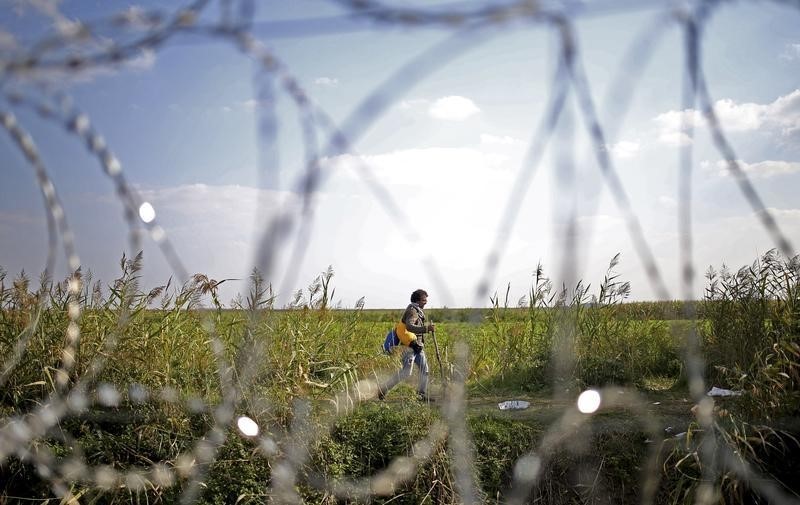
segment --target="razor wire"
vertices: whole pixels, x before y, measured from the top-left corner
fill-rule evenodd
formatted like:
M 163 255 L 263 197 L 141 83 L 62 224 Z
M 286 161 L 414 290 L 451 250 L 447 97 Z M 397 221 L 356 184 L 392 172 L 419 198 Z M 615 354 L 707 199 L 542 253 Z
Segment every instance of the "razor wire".
M 662 274 L 606 147 L 617 125 L 600 123 L 573 25 L 583 17 L 601 17 L 612 12 L 655 8 L 659 19 L 672 16 L 685 31 L 686 72 L 683 105 L 686 110 L 699 103 L 708 122 L 715 148 L 722 154 L 742 193 L 781 253 L 791 258 L 796 253 L 742 168 L 714 110 L 699 58 L 703 25 L 721 2 L 706 2 L 693 9 L 660 2 L 620 2 L 561 3 L 526 0 L 478 7 L 456 3 L 435 7 L 407 8 L 370 0 L 332 0 L 353 18 L 373 27 L 402 27 L 410 30 L 433 26 L 452 31 L 449 37 L 408 61 L 364 98 L 338 126 L 302 87 L 290 68 L 255 35 L 272 24 L 255 21 L 256 1 L 202 0 L 172 11 L 131 9 L 101 21 L 69 21 L 56 10 L 51 13 L 61 28 L 56 35 L 43 37 L 0 57 L 0 89 L 9 108 L 32 107 L 42 120 L 56 123 L 81 141 L 113 183 L 123 209 L 133 251 L 139 248 L 139 229 L 143 225 L 181 283 L 190 278 L 166 230 L 154 221 L 143 222 L 135 217 L 143 200 L 122 173 L 122 165 L 89 120 L 63 91 L 48 91 L 56 75 L 77 75 L 99 68 L 120 66 L 146 51 L 160 51 L 169 41 L 188 34 L 235 47 L 256 64 L 256 82 L 262 99 L 273 101 L 282 93 L 294 106 L 303 131 L 305 154 L 304 170 L 292 186 L 299 203 L 285 207 L 263 227 L 256 251 L 256 265 L 267 275 L 275 275 L 275 257 L 294 238 L 293 255 L 282 283 L 292 286 L 313 230 L 314 210 L 313 194 L 325 183 L 326 174 L 319 169 L 322 159 L 355 152 L 353 147 L 382 114 L 412 86 L 458 56 L 498 36 L 509 23 L 551 30 L 559 34 L 557 63 L 544 116 L 532 139 L 475 288 L 475 300 L 486 298 L 545 149 L 558 133 L 570 97 L 578 104 L 576 114 L 592 140 L 591 153 L 620 212 L 653 289 L 662 300 L 670 298 Z M 83 460 L 62 461 L 38 443 L 63 418 L 85 412 L 92 404 L 111 406 L 119 403 L 119 391 L 110 384 L 92 400 L 85 386 L 105 366 L 103 359 L 91 364 L 89 373 L 67 390 L 75 349 L 80 337 L 81 309 L 72 301 L 56 392 L 34 411 L 0 421 L 0 463 L 12 454 L 35 462 L 40 476 L 50 482 L 54 493 L 65 502 L 76 499 L 68 487 L 71 481 L 88 480 L 107 488 L 122 484 L 133 491 L 143 490 L 145 479 L 169 487 L 180 477 L 187 478 L 181 501 L 190 504 L 198 497 L 204 475 L 231 427 L 234 409 L 245 395 L 234 386 L 211 320 L 207 320 L 224 398 L 220 405 L 187 403 L 181 407 L 188 411 L 212 411 L 214 422 L 210 431 L 170 467 L 164 462 L 123 472 L 107 467 L 90 468 Z M 329 481 L 319 474 L 307 476 L 307 482 L 340 498 L 361 499 L 389 495 L 399 483 L 409 480 L 436 445 L 447 439 L 452 447 L 457 494 L 463 503 L 478 503 L 480 494 L 466 424 L 466 375 L 469 348 L 465 342 L 457 342 L 456 378 L 442 407 L 445 421 L 432 427 L 429 434 L 415 444 L 414 457 L 393 462 L 385 471 L 360 481 Z M 43 200 L 48 232 L 46 271 L 53 272 L 59 237 L 71 271 L 80 268 L 76 238 L 33 138 L 12 112 L 1 109 L 0 122 L 34 172 Z M 309 445 L 321 435 L 308 429 L 309 403 L 297 400 L 291 429 L 258 439 L 262 448 L 281 443 L 286 449 L 272 470 L 273 499 L 280 503 L 300 503 L 296 488 Z M 524 503 L 553 450 L 589 419 L 570 408 L 550 429 L 538 447 L 516 462 L 508 503 Z M 679 234 L 682 294 L 691 293 L 695 273 L 691 232 L 691 147 L 681 150 Z M 397 228 L 414 242 L 421 235 L 365 162 L 358 163 L 356 173 Z M 277 151 L 277 118 L 272 108 L 259 108 L 259 142 L 262 149 L 262 183 L 272 177 L 280 164 Z M 701 406 L 699 418 L 707 433 L 714 431 L 709 402 L 702 402 L 703 376 L 696 337 L 692 332 L 689 369 L 691 391 Z M 375 382 L 363 381 L 333 397 L 327 427 L 359 403 L 376 395 Z M 771 482 L 759 476 L 732 454 L 726 454 L 724 464 L 777 503 L 797 503 Z M 610 389 L 600 391 L 609 408 L 618 406 L 633 410 L 649 431 L 655 430 L 642 398 Z M 451 291 L 431 252 L 420 262 L 446 301 Z M 167 403 L 181 404 L 172 391 L 142 391 L 132 386 L 128 396 L 134 402 L 157 398 Z M 653 500 L 656 453 L 650 451 L 642 503 Z M 634 46 L 626 70 L 642 68 L 644 49 Z M 565 244 L 574 244 L 575 212 L 568 209 Z M 628 101 L 624 86 L 614 86 L 620 95 L 608 101 L 625 111 Z M 4 378 L 23 357 L 24 347 L 9 361 L 3 357 Z M 574 271 L 579 261 L 576 250 L 562 264 L 563 271 Z M 69 283 L 70 294 L 77 295 L 82 289 L 81 277 L 74 273 Z M 219 22 L 206 21 L 212 5 L 220 7 Z M 558 166 L 574 171 L 575 161 L 566 155 Z M 715 448 L 706 446 L 701 456 L 712 462 Z M 121 35 L 117 41 L 99 35 L 101 29 Z M 720 469 L 704 464 L 710 481 Z M 699 490 L 697 504 L 711 498 Z M 571 151 L 571 140 L 566 140 L 562 152 Z M 249 384 L 246 371 L 240 388 Z M 571 329 L 562 329 L 565 342 Z M 242 347 L 240 357 L 253 349 Z M 124 316 L 117 331 L 124 331 Z M 325 27 L 325 18 L 314 25 Z

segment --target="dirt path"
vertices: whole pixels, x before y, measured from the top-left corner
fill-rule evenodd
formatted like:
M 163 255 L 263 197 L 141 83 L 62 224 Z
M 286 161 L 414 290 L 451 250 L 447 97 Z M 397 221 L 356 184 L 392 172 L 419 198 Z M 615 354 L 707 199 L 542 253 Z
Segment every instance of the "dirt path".
M 600 427 L 611 430 L 640 423 L 642 415 L 654 421 L 666 437 L 686 431 L 687 426 L 695 419 L 691 409 L 694 404 L 686 392 L 662 391 L 636 392 L 625 391 L 617 402 L 621 405 L 608 408 L 601 408 L 597 416 L 597 420 Z M 545 393 L 539 394 L 533 393 L 506 395 L 469 393 L 467 409 L 470 415 L 480 415 L 484 414 L 507 419 L 534 423 L 547 426 L 558 421 L 568 408 L 574 406 L 575 398 L 556 399 Z M 514 410 L 500 410 L 498 404 L 508 400 L 525 400 L 531 405 L 526 409 Z M 393 403 L 408 401 L 402 394 L 388 396 L 386 402 Z M 433 386 L 430 393 L 438 405 L 441 400 L 441 390 Z M 725 399 L 716 399 L 716 404 L 723 404 Z M 636 404 L 640 410 L 624 406 Z
M 493 413 L 503 415 L 513 419 L 533 419 L 548 422 L 560 417 L 566 409 L 574 405 L 574 399 L 556 399 L 547 395 L 523 394 L 521 395 L 493 395 L 471 396 L 468 400 L 468 408 L 471 413 Z M 640 395 L 640 404 L 648 414 L 664 421 L 681 420 L 689 421 L 692 416 L 690 409 L 693 405 L 687 394 L 670 392 L 650 392 Z M 523 400 L 531 403 L 527 409 L 501 411 L 497 404 L 507 400 Z M 599 412 L 621 415 L 632 411 L 623 407 L 615 407 L 608 410 L 602 410 Z

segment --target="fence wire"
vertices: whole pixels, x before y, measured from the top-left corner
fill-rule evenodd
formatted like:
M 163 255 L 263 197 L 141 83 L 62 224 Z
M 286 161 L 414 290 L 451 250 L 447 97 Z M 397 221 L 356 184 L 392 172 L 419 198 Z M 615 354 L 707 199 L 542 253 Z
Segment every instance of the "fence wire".
M 192 280 L 166 229 L 155 220 L 144 222 L 138 217 L 143 200 L 112 149 L 86 113 L 81 111 L 60 81 L 123 65 L 185 36 L 234 48 L 256 64 L 255 79 L 259 106 L 260 184 L 274 187 L 281 168 L 278 137 L 279 118 L 273 104 L 284 98 L 293 106 L 302 129 L 304 153 L 300 176 L 290 184 L 294 195 L 261 229 L 255 252 L 256 266 L 266 279 L 280 278 L 284 291 L 293 287 L 314 229 L 316 194 L 330 174 L 320 168 L 323 161 L 343 154 L 356 155 L 355 146 L 390 107 L 439 68 L 503 35 L 508 25 L 550 31 L 558 41 L 547 101 L 504 207 L 480 276 L 474 280 L 474 305 L 482 306 L 496 280 L 497 270 L 515 233 L 524 200 L 551 143 L 558 150 L 559 191 L 568 203 L 561 216 L 562 273 L 578 272 L 582 260 L 577 249 L 576 129 L 586 128 L 594 158 L 654 291 L 661 300 L 674 299 L 606 146 L 613 143 L 644 69 L 661 37 L 673 28 L 683 32 L 684 71 L 683 111 L 699 106 L 707 120 L 714 144 L 744 197 L 781 253 L 791 258 L 796 252 L 751 182 L 722 127 L 705 79 L 701 56 L 703 31 L 711 16 L 724 2 L 656 2 L 622 1 L 566 2 L 511 1 L 494 5 L 458 2 L 429 7 L 406 7 L 370 0 L 332 0 L 347 16 L 268 21 L 257 20 L 258 2 L 245 0 L 200 0 L 179 8 L 151 9 L 132 8 L 104 19 L 69 19 L 58 11 L 58 2 L 30 2 L 53 20 L 55 33 L 19 42 L 0 53 L 0 122 L 29 165 L 41 192 L 48 233 L 46 271 L 53 272 L 59 247 L 73 273 L 67 286 L 75 297 L 86 288 L 77 240 L 39 145 L 14 110 L 32 109 L 42 122 L 58 124 L 98 161 L 100 177 L 110 178 L 123 211 L 132 251 L 141 250 L 141 228 L 159 248 L 179 284 Z M 64 419 L 87 412 L 94 405 L 116 405 L 125 384 L 92 393 L 90 385 L 108 363 L 99 357 L 75 382 L 70 380 L 81 335 L 82 306 L 73 300 L 67 305 L 69 320 L 53 393 L 32 410 L 0 420 L 0 465 L 12 456 L 32 463 L 63 503 L 77 503 L 72 482 L 89 482 L 106 489 L 121 485 L 136 494 L 150 485 L 173 487 L 182 480 L 181 503 L 193 503 L 200 496 L 207 471 L 236 422 L 233 414 L 242 402 L 260 402 L 247 389 L 257 374 L 258 343 L 245 340 L 234 361 L 244 363 L 235 379 L 210 318 L 206 323 L 223 393 L 219 405 L 179 399 L 171 389 L 145 391 L 132 386 L 127 395 L 133 403 L 156 399 L 184 410 L 211 412 L 214 421 L 210 430 L 176 461 L 155 461 L 138 469 L 93 468 L 81 457 L 60 458 L 42 443 Z M 301 503 L 297 488 L 300 480 L 337 498 L 368 502 L 375 497 L 391 495 L 412 477 L 445 439 L 453 455 L 453 487 L 460 503 L 478 503 L 482 500 L 466 423 L 469 346 L 458 341 L 442 419 L 414 443 L 413 456 L 395 459 L 384 471 L 360 480 L 332 480 L 304 469 L 311 446 L 326 432 L 310 425 L 310 402 L 296 399 L 289 429 L 275 426 L 254 440 L 261 456 L 273 460 L 267 494 L 274 503 Z M 271 38 L 311 36 L 357 29 L 401 28 L 412 38 L 416 30 L 437 26 L 450 35 L 401 65 L 358 103 L 351 114 L 338 124 L 303 87 L 292 67 L 267 45 Z M 575 25 L 583 19 L 643 10 L 653 12 L 652 21 L 632 43 L 602 105 L 610 122 L 601 123 Z M 539 445 L 516 461 L 507 503 L 527 503 L 555 449 L 570 444 L 590 418 L 573 407 L 552 423 Z M 679 213 L 680 297 L 691 298 L 696 280 L 692 230 L 692 146 L 685 146 L 680 155 Z M 723 470 L 733 472 L 773 503 L 798 503 L 797 499 L 715 443 L 712 435 L 701 451 L 706 482 L 714 482 Z M 408 242 L 420 242 L 419 228 L 368 164 L 355 156 L 356 174 Z M 715 431 L 697 335 L 690 332 L 686 365 L 693 400 L 700 405 L 698 419 L 705 434 Z M 330 429 L 335 421 L 376 395 L 376 381 L 364 380 L 332 395 L 324 426 Z M 629 409 L 654 440 L 662 434 L 635 390 L 601 389 L 604 407 Z M 453 300 L 452 290 L 433 253 L 427 252 L 420 262 L 440 299 Z M 657 448 L 653 445 L 643 468 L 641 503 L 654 502 L 659 472 Z M 32 328 L 18 340 L 15 355 L 2 357 L 2 386 L 24 358 Z M 565 323 L 557 344 L 568 368 L 570 335 L 576 330 Z M 115 334 L 105 342 L 106 354 L 113 352 L 128 316 L 123 310 Z M 714 494 L 701 486 L 693 502 L 713 503 Z M 277 255 L 288 250 L 292 259 L 283 271 L 277 271 Z M 693 124 L 687 121 L 682 130 L 693 136 Z M 687 318 L 695 318 L 693 304 L 689 304 Z

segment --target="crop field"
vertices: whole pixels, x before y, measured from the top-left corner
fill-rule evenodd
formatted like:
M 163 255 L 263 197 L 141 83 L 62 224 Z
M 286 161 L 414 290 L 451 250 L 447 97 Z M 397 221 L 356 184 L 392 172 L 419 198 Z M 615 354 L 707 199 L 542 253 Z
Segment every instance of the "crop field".
M 800 348 L 798 344 L 798 262 L 770 253 L 737 272 L 709 272 L 707 298 L 697 303 L 667 302 L 626 303 L 627 285 L 614 275 L 613 262 L 603 283 L 593 293 L 579 285 L 570 299 L 555 290 L 541 271 L 526 299 L 513 303 L 496 294 L 487 309 L 430 309 L 426 315 L 436 323 L 436 349 L 427 341 L 434 403 L 417 402 L 412 382 L 402 384 L 379 402 L 375 385 L 397 370 L 400 354 L 382 354 L 382 339 L 401 311 L 337 307 L 329 297 L 335 278 L 331 268 L 324 272 L 287 307 L 274 307 L 270 288 L 253 272 L 250 292 L 242 295 L 239 307 L 223 307 L 216 297 L 214 281 L 198 274 L 184 286 L 147 287 L 139 285 L 140 258 L 122 259 L 120 277 L 106 286 L 84 275 L 82 292 L 71 295 L 67 283 L 0 273 L 0 353 L 3 365 L 0 398 L 0 504 L 54 499 L 66 489 L 80 503 L 261 503 L 272 500 L 312 503 L 461 503 L 468 491 L 476 503 L 691 502 L 703 491 L 726 503 L 789 502 L 797 499 Z M 698 396 L 686 377 L 696 345 L 706 380 Z M 585 411 L 575 402 L 584 390 L 600 392 L 600 409 Z M 718 477 L 710 480 L 698 454 L 712 449 Z M 703 394 L 712 385 L 742 393 L 738 396 L 714 399 Z M 69 311 L 80 304 L 79 337 L 71 339 Z M 528 400 L 527 410 L 501 411 L 497 404 L 505 400 Z

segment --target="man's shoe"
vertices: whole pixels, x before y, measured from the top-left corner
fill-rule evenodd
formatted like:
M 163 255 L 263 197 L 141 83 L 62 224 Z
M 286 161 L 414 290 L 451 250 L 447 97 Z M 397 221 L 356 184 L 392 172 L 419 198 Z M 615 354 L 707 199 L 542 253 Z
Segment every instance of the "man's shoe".
M 418 401 L 425 403 L 433 403 L 436 401 L 435 400 L 424 393 L 418 393 L 417 397 Z
M 386 393 L 385 391 L 381 390 L 379 390 L 377 396 L 378 400 L 384 401 L 383 400 L 385 399 Z

